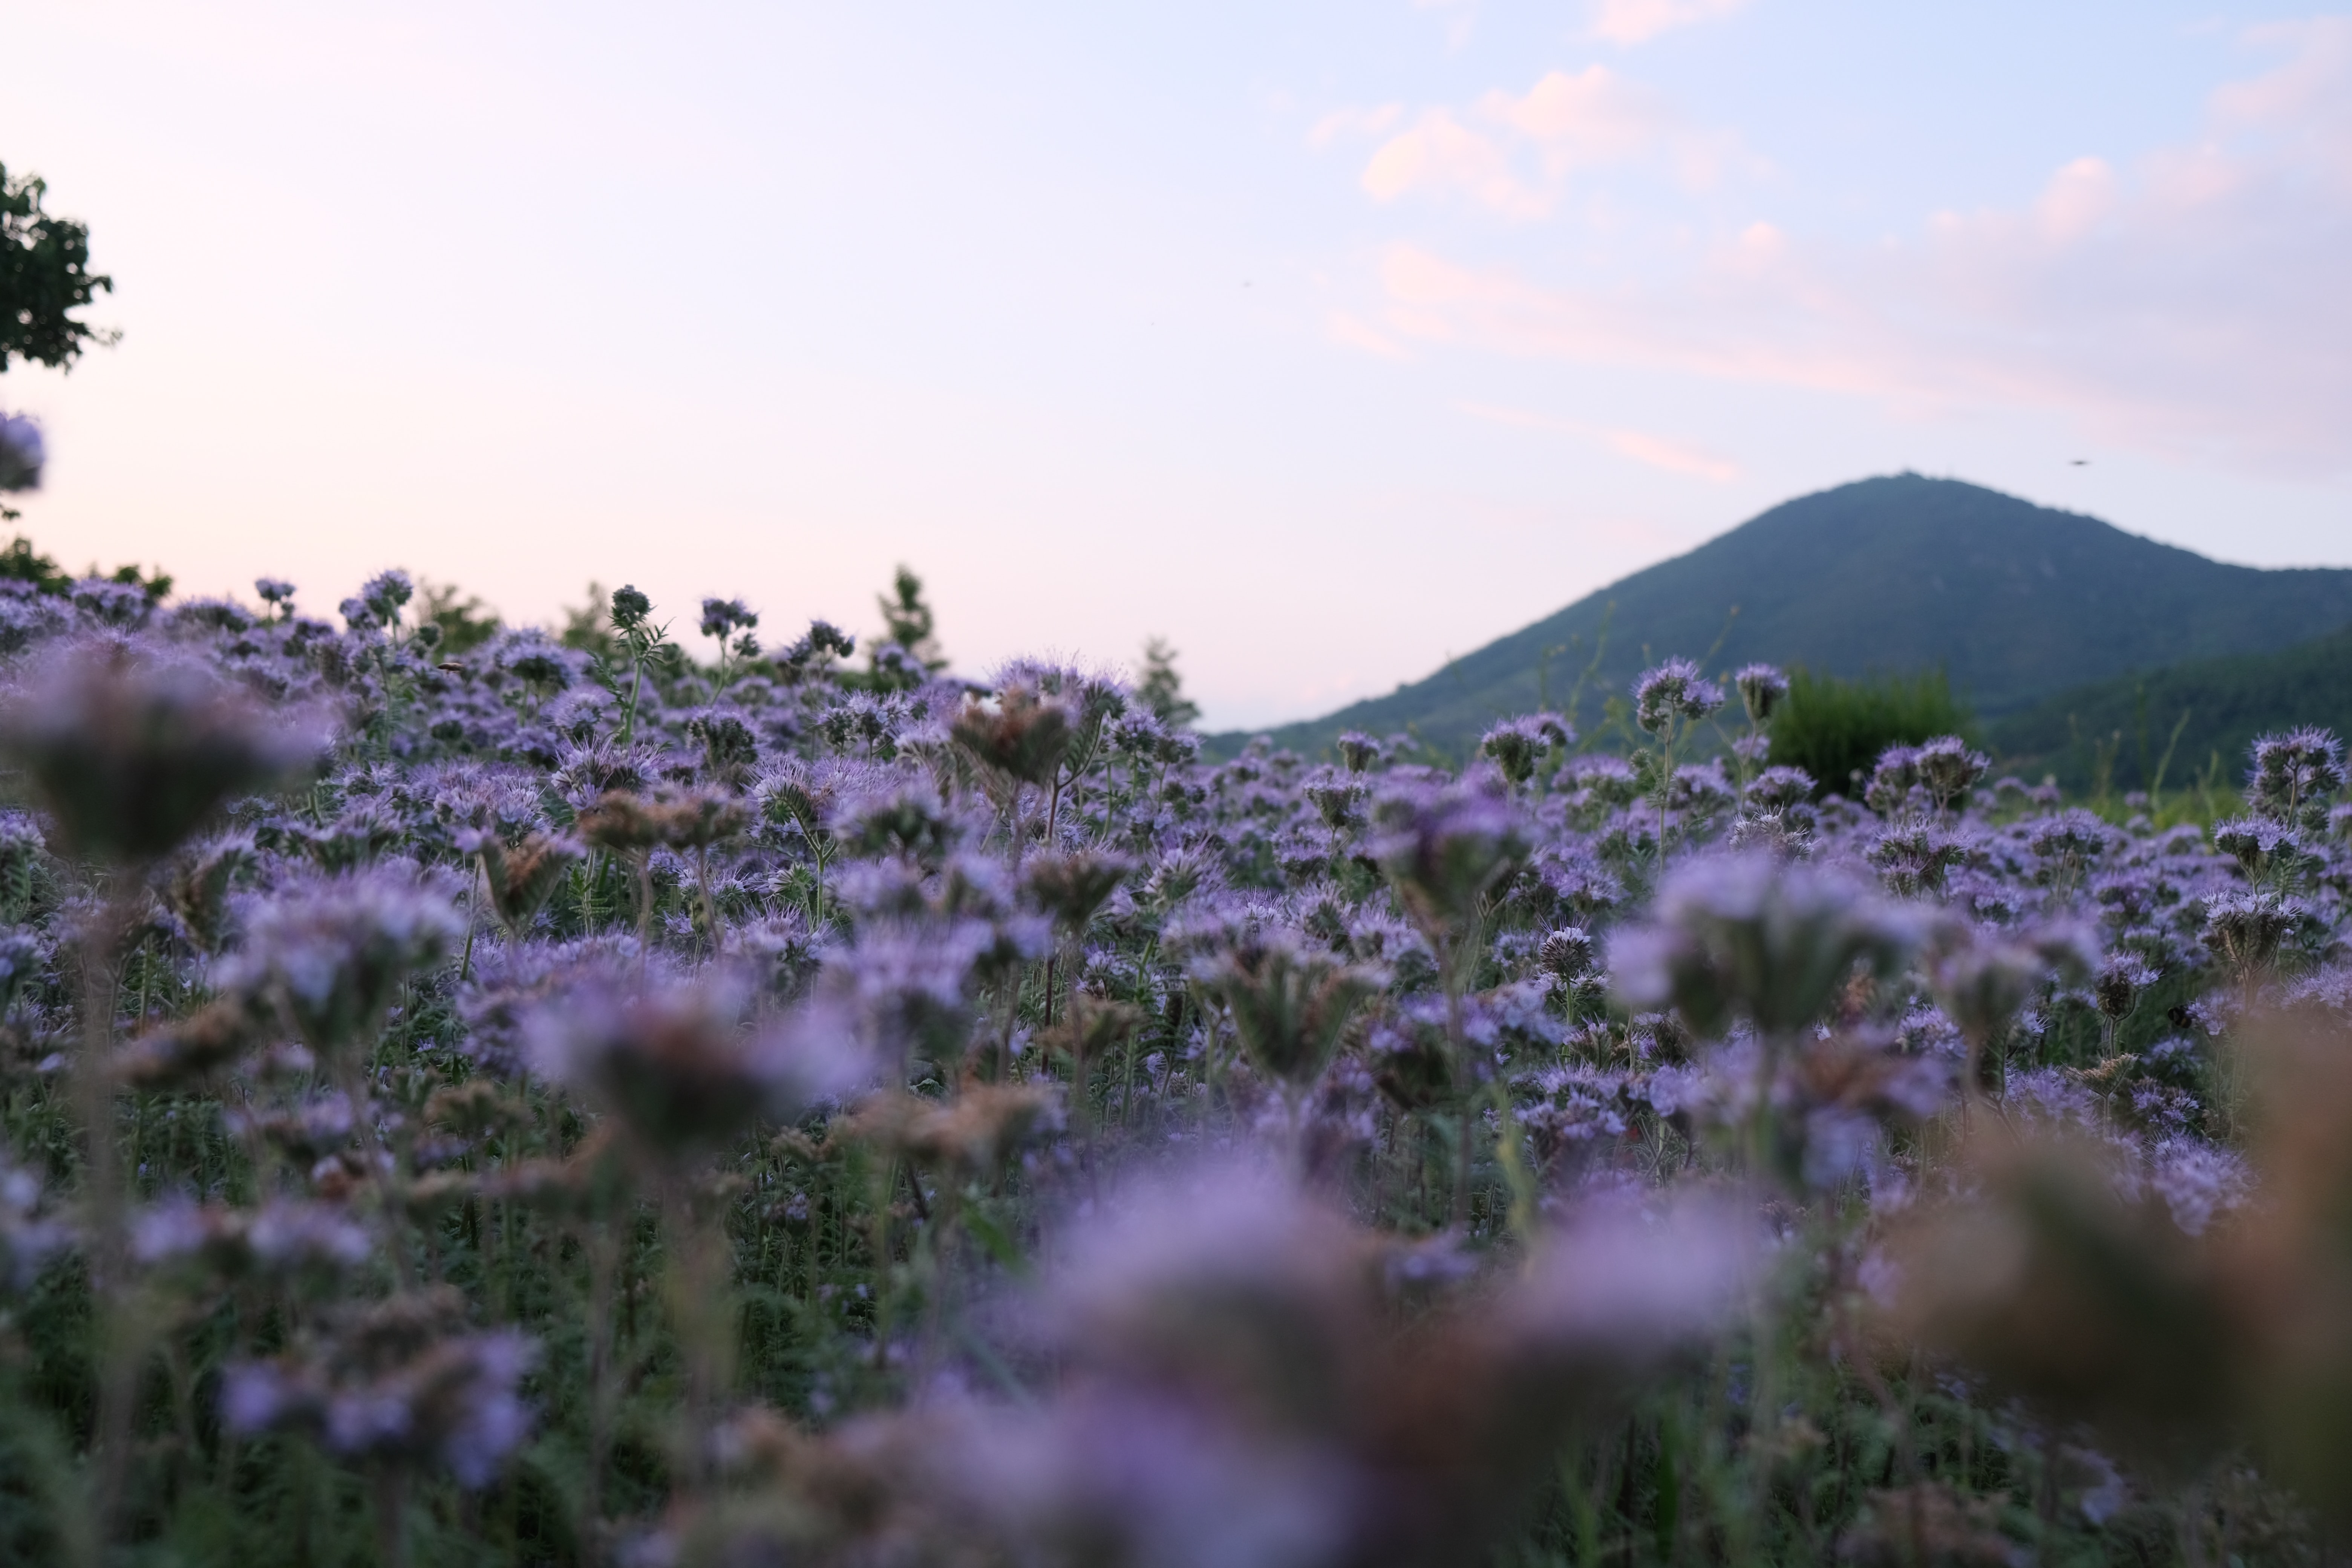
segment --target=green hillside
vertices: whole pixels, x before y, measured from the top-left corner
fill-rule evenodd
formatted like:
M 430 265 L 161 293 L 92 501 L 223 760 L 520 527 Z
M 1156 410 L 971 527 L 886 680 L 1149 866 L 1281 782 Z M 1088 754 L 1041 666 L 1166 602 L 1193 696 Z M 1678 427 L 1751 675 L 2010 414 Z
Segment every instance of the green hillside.
M 1987 738 L 2006 769 L 2032 773 L 2052 773 L 2072 789 L 2094 784 L 2104 755 L 2112 787 L 2122 792 L 2147 787 L 2168 746 L 2173 753 L 2164 776 L 2168 789 L 2189 784 L 2220 759 L 2220 781 L 2234 784 L 2244 772 L 2250 742 L 2259 734 L 2310 723 L 2352 737 L 2352 625 L 2329 635 L 2275 652 L 2190 661 L 2139 676 L 2117 678 L 2065 691 L 1993 723 Z
M 1711 668 L 1762 659 L 1842 676 L 1943 668 L 1958 695 L 1990 720 L 2087 683 L 2199 658 L 2277 650 L 2352 622 L 2352 569 L 2269 571 L 2224 564 L 2126 532 L 2094 518 L 2046 508 L 1966 482 L 1906 474 L 1864 480 L 1782 503 L 1692 552 L 1630 576 L 1389 695 L 1271 731 L 1276 742 L 1314 754 L 1350 728 L 1382 734 L 1405 730 L 1457 754 L 1496 717 L 1538 707 L 1540 684 L 1562 706 L 1609 621 L 1606 645 L 1577 719 L 1591 724 L 1605 695 L 1620 693 L 1645 663 L 1670 654 L 1703 655 L 1723 636 Z M 1238 746 L 1244 735 L 1213 737 L 1219 750 Z

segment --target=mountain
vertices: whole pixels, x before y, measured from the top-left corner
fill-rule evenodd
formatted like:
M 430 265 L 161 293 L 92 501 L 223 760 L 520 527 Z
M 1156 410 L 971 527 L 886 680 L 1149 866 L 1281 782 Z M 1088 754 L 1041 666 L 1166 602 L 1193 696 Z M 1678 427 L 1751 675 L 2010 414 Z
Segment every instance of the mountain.
M 2252 741 L 2261 734 L 2313 723 L 2352 737 L 2352 625 L 2280 651 L 2190 661 L 2140 675 L 2112 679 L 2060 693 L 1992 724 L 1986 738 L 2004 769 L 2031 776 L 2051 772 L 2072 789 L 2094 783 L 2102 749 L 2109 753 L 2110 784 L 2118 791 L 2146 788 L 2160 764 L 2168 789 L 2188 785 L 2212 769 L 2219 782 L 2234 785 L 2242 781 Z
M 1637 573 L 1386 696 L 1269 731 L 1276 743 L 1315 755 L 1349 729 L 1382 735 L 1406 729 L 1448 752 L 1464 752 L 1495 717 L 1537 709 L 1544 691 L 1560 708 L 1601 646 L 1601 658 L 1570 717 L 1590 727 L 1645 665 L 1673 654 L 1704 657 L 1711 671 L 1760 659 L 1844 677 L 1942 667 L 1957 692 L 1990 719 L 2084 684 L 2194 658 L 2276 650 L 2352 622 L 2352 569 L 2263 570 L 2223 564 L 2077 513 L 2045 508 L 1980 486 L 1907 473 L 1862 480 L 1781 503 L 1687 553 Z M 1227 753 L 1248 737 L 1212 736 L 1212 749 Z

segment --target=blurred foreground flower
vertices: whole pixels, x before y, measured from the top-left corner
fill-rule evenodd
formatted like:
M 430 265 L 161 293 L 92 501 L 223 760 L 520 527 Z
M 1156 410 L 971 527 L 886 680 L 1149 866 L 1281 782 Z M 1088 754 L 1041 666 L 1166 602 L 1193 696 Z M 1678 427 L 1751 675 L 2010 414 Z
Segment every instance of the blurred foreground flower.
M 1269 927 L 1252 933 L 1195 963 L 1194 975 L 1229 1007 L 1240 1042 L 1258 1068 L 1294 1095 L 1319 1079 L 1357 1005 L 1379 989 L 1381 976 L 1346 963 L 1328 950 L 1286 930 Z
M 1391 790 L 1376 802 L 1370 855 L 1391 881 L 1407 912 L 1443 953 L 1465 938 L 1483 915 L 1486 900 L 1524 858 L 1528 847 L 1524 823 L 1510 804 L 1470 787 L 1448 785 L 1435 788 L 1413 786 Z
M 486 1487 L 530 1430 L 531 1416 L 519 1386 L 538 1358 L 531 1341 L 512 1331 L 462 1332 L 463 1300 L 444 1289 L 405 1296 L 333 1314 L 297 1350 L 270 1361 L 234 1363 L 225 1372 L 220 1393 L 222 1419 L 233 1432 L 299 1432 L 337 1456 L 405 1468 L 438 1464 L 467 1489 Z
M 0 493 L 38 489 L 46 459 L 46 447 L 38 426 L 27 416 L 0 414 Z
M 241 949 L 221 970 L 222 985 L 278 1003 L 308 1046 L 323 1056 L 372 1042 L 408 977 L 446 957 L 464 931 L 451 889 L 409 868 L 385 867 L 296 882 L 248 906 Z
M 822 1098 L 839 1093 L 859 1080 L 863 1061 L 847 1041 L 820 1030 L 745 1026 L 746 998 L 730 980 L 692 984 L 660 980 L 635 993 L 589 980 L 544 1005 L 526 1026 L 526 1054 L 536 1069 L 580 1092 L 624 1125 L 638 1151 L 664 1168 L 725 1144 L 758 1124 L 790 1120 Z
M 24 769 L 67 850 L 109 863 L 144 864 L 162 858 L 231 797 L 261 790 L 317 756 L 321 738 L 300 726 L 272 723 L 233 689 L 207 672 L 131 642 L 97 638 L 58 648 L 0 703 L 0 750 Z
M 2244 1436 L 2305 1500 L 2341 1521 L 2352 1521 L 2352 1058 L 2340 1026 L 2305 1017 L 2259 1019 L 2248 1034 L 2259 1200 L 2220 1219 L 2158 1182 L 2137 1182 L 2112 1143 L 2073 1134 L 2018 1139 L 1987 1124 L 1969 1141 L 1957 1197 L 1918 1211 L 1896 1231 L 1881 1283 L 1898 1325 L 2052 1415 L 2089 1424 L 2118 1450 L 2181 1477 Z
M 1858 972 L 1881 977 L 1897 971 L 1922 933 L 1916 920 L 1845 877 L 1761 854 L 1715 856 L 1685 863 L 1670 875 L 1659 892 L 1650 925 L 1620 930 L 1609 946 L 1612 985 L 1636 1010 L 1673 1006 L 1701 1034 L 1718 1035 L 1737 1017 L 1745 1017 L 1767 1040 L 1786 1040 L 1827 1015 L 1841 990 Z
M 1019 1310 L 1026 1344 L 1065 1371 L 1060 1391 L 1042 1402 L 1000 1406 L 963 1397 L 853 1422 L 820 1438 L 781 1437 L 764 1494 L 680 1520 L 668 1540 L 672 1561 L 929 1561 L 965 1556 L 1042 1564 L 1202 1568 L 1472 1563 L 1517 1523 L 1570 1424 L 1604 1415 L 1683 1349 L 1704 1342 L 1740 1298 L 1751 1255 L 1742 1228 L 1708 1215 L 1594 1211 L 1550 1237 L 1527 1276 L 1439 1291 L 1436 1300 L 1409 1304 L 1398 1285 L 1427 1271 L 1390 1268 L 1397 1244 L 1363 1230 L 1267 1173 L 1227 1166 L 1139 1184 L 1114 1194 L 1067 1239 L 1065 1263 Z

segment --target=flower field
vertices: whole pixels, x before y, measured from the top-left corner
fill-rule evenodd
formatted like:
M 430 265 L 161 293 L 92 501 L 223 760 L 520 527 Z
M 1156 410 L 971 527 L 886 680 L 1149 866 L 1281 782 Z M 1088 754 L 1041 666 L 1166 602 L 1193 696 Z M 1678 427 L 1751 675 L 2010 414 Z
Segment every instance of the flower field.
M 1501 722 L 1460 767 L 1402 737 L 1347 736 L 1327 761 L 1267 749 L 1207 763 L 1172 685 L 1036 662 L 950 679 L 909 637 L 869 651 L 824 623 L 775 652 L 741 603 L 705 601 L 698 661 L 632 588 L 571 640 L 510 628 L 458 650 L 394 572 L 318 619 L 269 580 L 257 602 L 163 601 L 142 582 L 0 583 L 0 752 L 12 799 L 0 836 L 0 1562 L 92 1563 L 1100 1564 L 2322 1563 L 2352 1522 L 2352 810 L 2334 736 L 2271 735 L 2245 761 L 2242 812 L 2207 826 L 2140 798 L 2103 813 L 2006 777 L 1956 737 L 1888 751 L 1852 800 L 1771 758 L 1781 672 L 1663 662 L 1591 732 L 1554 713 Z

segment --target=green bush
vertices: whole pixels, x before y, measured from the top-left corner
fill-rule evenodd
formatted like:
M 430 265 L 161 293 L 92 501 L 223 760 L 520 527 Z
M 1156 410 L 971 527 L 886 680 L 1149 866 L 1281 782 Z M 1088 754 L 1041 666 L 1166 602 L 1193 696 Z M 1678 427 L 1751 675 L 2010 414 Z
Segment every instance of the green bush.
M 1797 669 L 1790 671 L 1790 691 L 1771 730 L 1770 763 L 1804 768 L 1822 791 L 1853 795 L 1858 789 L 1857 772 L 1865 778 L 1879 754 L 1890 745 L 1916 743 L 1950 733 L 1976 740 L 1975 721 L 1969 709 L 1952 695 L 1947 677 L 1941 670 L 1849 681 Z

